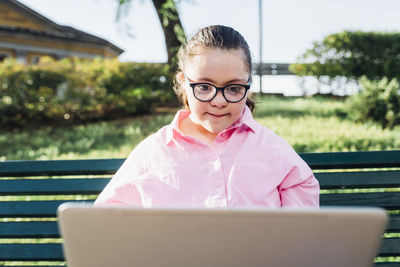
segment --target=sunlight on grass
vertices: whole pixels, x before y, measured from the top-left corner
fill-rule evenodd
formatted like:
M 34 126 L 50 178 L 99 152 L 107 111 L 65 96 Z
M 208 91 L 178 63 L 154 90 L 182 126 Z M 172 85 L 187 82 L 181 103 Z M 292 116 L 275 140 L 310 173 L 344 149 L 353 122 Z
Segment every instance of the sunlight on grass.
M 400 263 L 400 257 L 377 257 L 375 260 L 375 262 L 393 262 Z
M 66 262 L 53 262 L 55 261 L 47 262 L 35 262 L 31 261 L 23 262 L 1 262 L 0 260 L 0 266 L 16 266 L 14 267 L 21 266 L 39 266 L 37 267 L 44 266 L 62 266 L 66 266 Z
M 269 128 L 288 141 L 294 148 L 297 152 L 317 152 L 340 151 L 382 150 L 398 149 L 400 146 L 400 128 L 395 131 L 383 130 L 376 125 L 368 124 L 358 124 L 348 121 L 342 121 L 335 117 L 322 118 L 312 115 L 296 118 L 288 118 L 279 116 L 259 118 L 258 121 Z
M 282 98 L 270 96 L 256 96 L 254 98 L 257 104 L 254 116 L 258 122 L 274 131 L 285 139 L 294 147 L 297 152 L 317 152 L 375 150 L 387 150 L 400 149 L 400 127 L 390 130 L 382 130 L 379 125 L 371 123 L 358 123 L 335 116 L 344 106 L 344 99 L 323 98 L 319 97 L 311 98 Z M 176 110 L 172 109 L 151 115 L 147 115 L 126 119 L 93 123 L 71 127 L 53 127 L 49 126 L 10 132 L 0 131 L 0 161 L 9 160 L 33 160 L 66 159 L 117 158 L 125 158 L 140 141 L 172 121 Z
M 12 239 L 0 239 L 0 244 L 37 244 L 56 243 L 61 244 L 62 242 L 62 238 L 22 238 L 14 238 Z
M 56 200 L 63 200 L 67 201 L 71 200 L 78 201 L 89 201 L 94 200 L 96 199 L 98 195 L 96 194 L 92 194 L 90 195 L 16 195 L 4 196 L 0 196 L 0 202 L 5 201 L 35 201 Z
M 116 121 L 94 123 L 85 125 L 81 125 L 70 128 L 54 128 L 50 126 L 34 130 L 35 129 L 26 130 L 21 132 L 5 133 L 0 133 L 0 146 L 2 150 L 1 160 L 36 159 L 34 160 L 63 159 L 114 158 L 125 158 L 137 144 L 147 136 L 156 131 L 161 127 L 169 123 L 173 117 L 172 113 L 166 115 L 142 116 L 137 118 L 116 120 Z

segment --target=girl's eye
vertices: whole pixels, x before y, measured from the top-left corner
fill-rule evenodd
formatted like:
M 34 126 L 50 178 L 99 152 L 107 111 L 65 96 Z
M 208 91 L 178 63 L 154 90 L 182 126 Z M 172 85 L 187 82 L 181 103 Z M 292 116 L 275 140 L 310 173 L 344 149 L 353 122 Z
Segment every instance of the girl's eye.
M 205 84 L 200 84 L 196 86 L 197 90 L 204 92 L 212 91 L 212 89 L 213 89 L 211 85 Z
M 232 85 L 234 86 L 230 86 L 225 89 L 226 91 L 226 93 L 233 94 L 241 94 L 243 92 L 244 88 L 244 87 L 236 85 Z

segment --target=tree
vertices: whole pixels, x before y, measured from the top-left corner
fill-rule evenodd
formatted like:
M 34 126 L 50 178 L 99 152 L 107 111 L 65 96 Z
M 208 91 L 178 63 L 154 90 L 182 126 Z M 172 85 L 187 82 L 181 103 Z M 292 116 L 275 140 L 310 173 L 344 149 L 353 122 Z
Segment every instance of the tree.
M 297 75 L 302 76 L 314 76 L 319 78 L 319 82 L 318 89 L 323 88 L 326 94 L 326 88 L 331 88 L 331 93 L 338 94 L 347 94 L 360 90 L 357 81 L 359 78 L 364 76 L 371 80 L 378 80 L 386 77 L 391 79 L 400 77 L 400 33 L 366 32 L 357 31 L 353 32 L 348 31 L 344 31 L 339 33 L 328 35 L 322 41 L 314 42 L 313 47 L 309 49 L 301 56 L 296 64 L 290 65 L 290 70 Z
M 365 76 L 369 79 L 381 79 L 384 77 L 391 79 L 400 77 L 400 33 L 364 32 L 358 31 L 354 32 L 344 31 L 343 32 L 329 35 L 325 37 L 322 41 L 313 43 L 313 48 L 306 51 L 299 60 L 299 62 L 290 66 L 290 70 L 296 74 L 302 76 L 307 75 L 320 77 L 325 75 L 334 78 L 338 76 L 342 76 L 355 79 Z
M 168 60 L 168 65 L 175 67 L 176 64 L 175 57 L 181 44 L 186 41 L 186 36 L 184 32 L 180 18 L 174 0 L 151 0 L 156 10 L 160 23 L 162 27 L 165 38 L 165 42 L 167 50 Z M 130 6 L 132 0 L 117 0 L 119 5 L 117 16 L 118 19 L 124 10 Z

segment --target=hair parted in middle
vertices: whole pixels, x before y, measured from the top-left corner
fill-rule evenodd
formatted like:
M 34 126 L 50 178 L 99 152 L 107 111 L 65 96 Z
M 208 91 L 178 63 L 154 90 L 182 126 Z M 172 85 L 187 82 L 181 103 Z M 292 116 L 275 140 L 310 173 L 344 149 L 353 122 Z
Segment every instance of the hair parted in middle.
M 250 77 L 252 76 L 252 61 L 249 47 L 246 41 L 242 35 L 231 27 L 220 25 L 213 25 L 199 29 L 195 35 L 186 43 L 181 46 L 178 52 L 178 70 L 174 79 L 174 90 L 180 100 L 186 109 L 190 109 L 189 108 L 186 92 L 182 81 L 178 78 L 178 74 L 184 73 L 185 65 L 188 59 L 198 54 L 197 52 L 199 48 L 214 48 L 224 50 L 242 50 L 244 53 L 246 63 Z M 255 107 L 255 102 L 248 97 L 245 104 L 253 111 Z

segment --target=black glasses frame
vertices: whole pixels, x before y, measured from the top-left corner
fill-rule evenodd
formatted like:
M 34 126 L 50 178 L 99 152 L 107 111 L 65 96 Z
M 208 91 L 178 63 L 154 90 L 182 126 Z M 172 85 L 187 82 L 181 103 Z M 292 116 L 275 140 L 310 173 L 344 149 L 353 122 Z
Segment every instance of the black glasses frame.
M 251 85 L 237 84 L 229 84 L 223 87 L 218 87 L 211 83 L 206 82 L 192 83 L 188 80 L 189 84 L 193 91 L 193 95 L 194 95 L 196 99 L 202 102 L 207 102 L 211 101 L 215 98 L 218 93 L 218 91 L 221 91 L 224 98 L 227 102 L 234 103 L 241 102 L 239 101 L 243 100 L 246 95 L 247 91 L 250 89 Z M 203 84 L 210 85 L 216 89 L 214 96 L 208 100 L 202 100 L 197 97 L 195 93 L 195 88 L 197 85 L 201 85 Z M 226 97 L 224 92 L 225 88 L 232 86 L 236 86 L 241 86 L 245 88 L 245 92 L 243 96 L 240 100 L 234 101 L 228 100 Z M 251 81 L 249 78 L 249 83 L 251 83 Z

